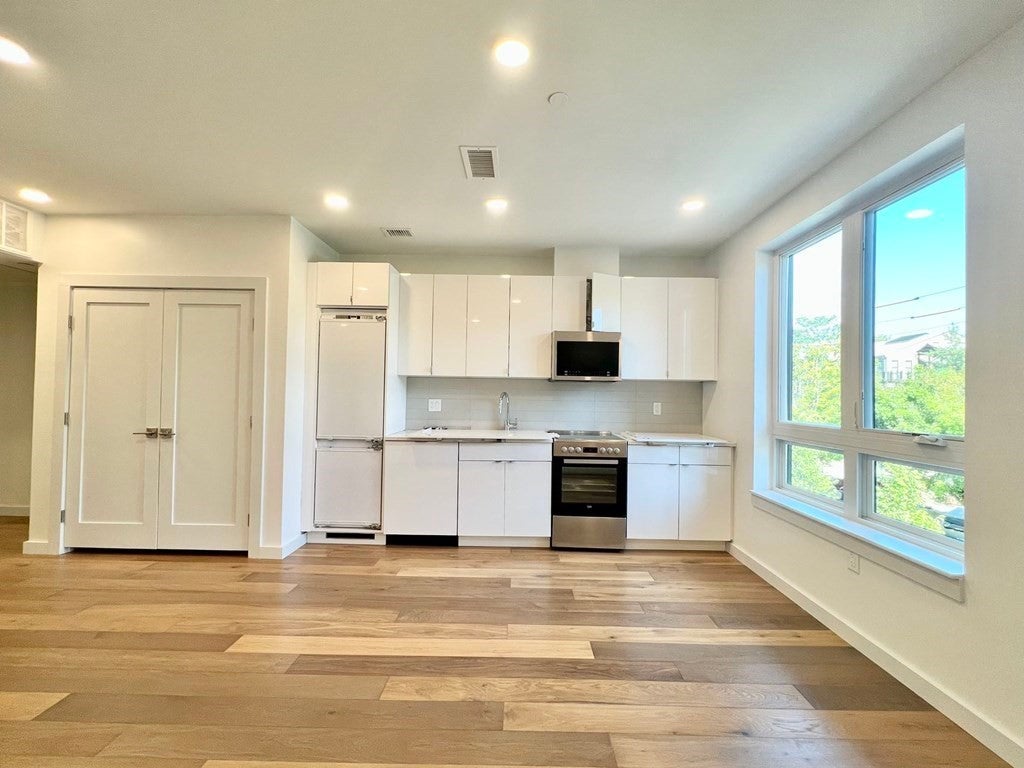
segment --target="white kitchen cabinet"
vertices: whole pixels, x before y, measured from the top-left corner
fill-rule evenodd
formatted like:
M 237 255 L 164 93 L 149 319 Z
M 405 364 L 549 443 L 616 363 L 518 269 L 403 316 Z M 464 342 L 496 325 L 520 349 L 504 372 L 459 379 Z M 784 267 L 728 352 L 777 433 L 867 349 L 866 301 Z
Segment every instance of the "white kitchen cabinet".
M 510 284 L 509 339 L 509 376 L 516 378 L 549 378 L 551 373 L 551 351 L 553 278 L 544 276 L 512 276 Z
M 696 381 L 713 380 L 717 379 L 717 327 L 718 321 L 717 280 L 713 278 L 669 278 L 668 283 L 668 378 L 676 380 L 692 380 Z
M 389 535 L 457 535 L 458 523 L 458 483 L 459 469 L 458 444 L 453 442 L 415 442 L 389 441 L 385 444 L 384 460 L 383 532 Z
M 432 356 L 434 275 L 404 275 L 401 279 L 399 320 L 400 324 L 399 345 L 398 374 L 402 376 L 429 376 L 431 372 Z
M 555 276 L 552 280 L 552 331 L 586 331 L 586 299 L 587 285 L 585 277 L 565 276 Z
M 622 375 L 623 379 L 646 380 L 665 380 L 668 373 L 668 278 L 639 277 L 622 280 L 621 341 Z
M 352 275 L 352 305 L 362 307 L 387 307 L 389 303 L 390 274 L 391 266 L 386 263 L 354 263 Z
M 487 275 L 474 275 L 467 278 L 467 310 L 465 375 L 473 377 L 508 377 L 509 371 L 510 278 Z
M 635 445 L 629 447 L 627 490 L 627 538 L 673 540 L 678 537 L 679 506 L 678 501 L 678 476 L 679 446 L 661 446 Z
M 593 273 L 591 280 L 591 299 L 592 331 L 617 332 L 621 330 L 621 285 L 623 281 L 619 276 L 599 273 Z
M 458 532 L 460 536 L 499 537 L 550 537 L 551 495 L 551 449 L 548 443 L 505 444 L 485 443 L 464 443 L 459 446 Z
M 727 541 L 732 539 L 732 466 L 694 465 L 680 464 L 679 469 L 679 539 L 694 541 Z
M 389 288 L 391 265 L 383 263 L 318 262 L 313 268 L 316 302 L 318 306 L 335 306 L 386 307 L 389 303 Z
M 468 278 L 464 275 L 435 275 L 433 282 L 432 353 L 431 373 L 435 376 L 466 376 Z
M 476 536 L 499 537 L 504 535 L 505 523 L 505 462 L 491 460 L 460 461 L 458 487 L 458 532 L 460 536 Z
M 505 535 L 516 537 L 547 537 L 551 535 L 551 459 L 544 461 L 511 461 L 505 463 Z
M 351 306 L 354 264 L 349 262 L 319 262 L 314 265 L 314 272 L 316 284 L 316 303 L 320 306 Z

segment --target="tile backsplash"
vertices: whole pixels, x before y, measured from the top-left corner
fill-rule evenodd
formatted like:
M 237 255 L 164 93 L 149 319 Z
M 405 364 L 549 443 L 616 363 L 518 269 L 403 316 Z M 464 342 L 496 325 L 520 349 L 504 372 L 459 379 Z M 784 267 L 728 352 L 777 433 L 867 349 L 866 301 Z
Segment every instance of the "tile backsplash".
M 498 396 L 503 391 L 508 392 L 511 402 L 511 416 L 519 421 L 519 429 L 602 429 L 616 431 L 628 430 L 656 432 L 700 432 L 702 424 L 702 384 L 695 382 L 551 382 L 545 380 L 409 377 L 407 393 L 407 429 L 435 426 L 492 429 L 501 427 L 497 409 Z M 428 412 L 428 399 L 441 399 L 442 411 Z M 661 415 L 653 415 L 653 405 L 661 402 Z

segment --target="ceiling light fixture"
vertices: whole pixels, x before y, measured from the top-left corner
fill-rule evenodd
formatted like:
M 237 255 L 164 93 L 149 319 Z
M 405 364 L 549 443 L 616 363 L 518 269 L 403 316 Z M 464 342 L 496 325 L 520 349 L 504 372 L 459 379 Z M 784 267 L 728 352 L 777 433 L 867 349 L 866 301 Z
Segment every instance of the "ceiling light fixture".
M 350 203 L 347 197 L 336 193 L 328 193 L 324 195 L 324 202 L 325 206 L 333 210 L 344 210 L 350 207 Z
M 530 50 L 527 45 L 520 41 L 516 40 L 505 40 L 498 43 L 494 48 L 494 55 L 496 60 L 502 65 L 511 68 L 516 68 L 525 64 L 530 56 Z
M 925 209 L 913 209 L 905 214 L 906 218 L 912 220 L 924 219 L 933 215 L 934 211 L 929 209 Z
M 704 209 L 706 205 L 705 201 L 698 199 L 690 199 L 683 202 L 680 209 L 685 212 L 695 212 Z
M 47 204 L 53 201 L 52 199 L 48 194 L 41 190 L 33 188 L 22 188 L 18 193 L 20 198 L 28 202 L 39 204 Z
M 0 37 L 0 61 L 19 66 L 28 66 L 32 61 L 31 57 L 23 47 L 16 43 L 6 38 Z
M 485 205 L 489 212 L 493 214 L 502 214 L 508 209 L 508 200 L 501 198 L 492 198 L 485 201 Z

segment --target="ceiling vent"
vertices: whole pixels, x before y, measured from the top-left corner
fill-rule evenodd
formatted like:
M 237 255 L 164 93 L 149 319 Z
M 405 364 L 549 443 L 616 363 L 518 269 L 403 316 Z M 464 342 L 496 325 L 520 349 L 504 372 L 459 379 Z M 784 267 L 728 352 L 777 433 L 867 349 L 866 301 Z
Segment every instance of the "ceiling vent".
M 498 166 L 497 147 L 475 146 L 459 146 L 465 171 L 467 178 L 496 178 Z
M 388 238 L 410 238 L 414 236 L 411 230 L 406 228 L 392 228 L 382 227 L 381 231 L 384 236 Z

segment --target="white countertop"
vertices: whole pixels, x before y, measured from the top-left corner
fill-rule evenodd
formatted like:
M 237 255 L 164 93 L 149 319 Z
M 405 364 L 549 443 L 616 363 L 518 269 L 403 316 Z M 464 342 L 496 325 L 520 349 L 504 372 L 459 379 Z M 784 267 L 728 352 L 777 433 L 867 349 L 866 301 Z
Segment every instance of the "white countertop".
M 424 428 L 426 429 L 407 430 L 387 435 L 385 439 L 392 441 L 416 441 L 497 442 L 537 442 L 552 443 L 553 436 L 547 432 L 536 430 L 498 430 L 476 429 L 444 429 Z
M 622 435 L 628 438 L 631 444 L 662 444 L 685 445 L 709 445 L 735 447 L 735 443 L 716 437 L 693 433 L 666 433 L 644 432 L 637 433 L 627 432 Z

